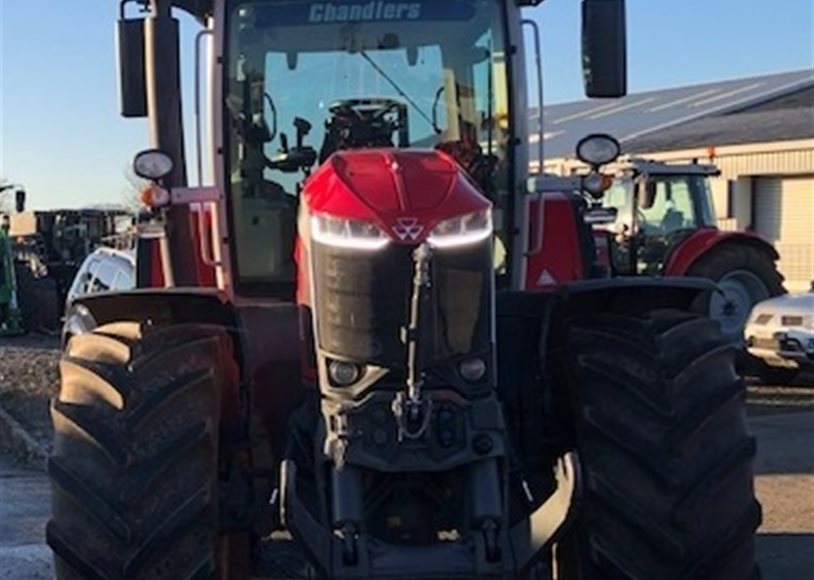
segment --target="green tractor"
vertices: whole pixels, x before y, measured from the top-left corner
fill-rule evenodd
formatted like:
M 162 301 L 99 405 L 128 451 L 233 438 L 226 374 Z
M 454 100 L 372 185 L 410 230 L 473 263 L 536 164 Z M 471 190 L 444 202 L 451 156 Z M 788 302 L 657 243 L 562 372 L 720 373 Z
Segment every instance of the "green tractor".
M 15 336 L 23 334 L 22 321 L 22 315 L 18 305 L 16 280 L 14 262 L 11 252 L 8 237 L 4 229 L 0 229 L 0 337 Z
M 22 321 L 22 313 L 18 302 L 16 266 L 8 234 L 9 224 L 9 216 L 0 213 L 0 337 L 18 336 L 24 333 Z M 16 208 L 19 212 L 24 210 L 25 200 L 25 191 L 19 188 L 16 192 Z M 9 190 L 11 186 L 0 187 L 0 193 Z

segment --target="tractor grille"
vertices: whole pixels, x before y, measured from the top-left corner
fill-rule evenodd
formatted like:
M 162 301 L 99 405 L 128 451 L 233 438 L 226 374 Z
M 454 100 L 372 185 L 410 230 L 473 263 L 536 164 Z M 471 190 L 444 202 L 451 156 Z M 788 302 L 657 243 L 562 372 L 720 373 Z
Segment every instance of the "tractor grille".
M 400 330 L 407 320 L 412 261 L 409 248 L 392 245 L 379 252 L 362 252 L 314 244 L 314 275 L 316 283 L 316 314 L 321 348 L 334 354 L 364 361 L 375 361 L 389 366 L 403 361 L 403 347 L 400 336 Z
M 332 247 L 317 243 L 311 247 L 314 255 L 315 301 L 320 347 L 328 353 L 362 362 L 395 368 L 404 368 L 407 358 L 403 330 L 409 322 L 414 266 L 412 255 L 413 247 L 392 244 L 380 251 L 364 252 Z M 428 332 L 422 339 L 432 360 L 438 361 L 488 348 L 491 334 L 490 323 L 492 265 L 490 243 L 483 243 L 461 250 L 438 250 L 433 257 L 433 281 Z

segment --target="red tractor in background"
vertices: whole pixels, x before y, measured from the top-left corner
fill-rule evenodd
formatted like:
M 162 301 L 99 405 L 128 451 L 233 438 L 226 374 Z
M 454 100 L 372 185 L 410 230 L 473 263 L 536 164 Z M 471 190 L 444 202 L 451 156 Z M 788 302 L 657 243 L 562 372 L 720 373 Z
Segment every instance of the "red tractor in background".
M 718 290 L 699 299 L 697 309 L 720 323 L 722 332 L 735 343 L 742 343 L 744 327 L 752 309 L 757 303 L 785 293 L 782 276 L 775 267 L 779 256 L 771 244 L 752 232 L 718 230 L 709 180 L 721 173 L 713 166 L 696 164 L 674 165 L 634 158 L 617 161 L 604 172 L 613 178 L 613 185 L 607 188 L 607 182 L 585 183 L 582 177 L 543 178 L 538 188 L 555 191 L 568 190 L 585 194 L 591 206 L 587 219 L 594 227 L 599 263 L 613 276 L 688 276 L 708 279 L 718 284 Z
M 714 286 L 699 279 L 605 278 L 595 264 L 596 250 L 584 198 L 568 193 L 547 195 L 527 189 L 528 137 L 523 25 L 522 10 L 540 3 L 532 0 L 331 0 L 139 0 L 147 15 L 119 22 L 123 113 L 149 119 L 153 148 L 136 156 L 135 172 L 155 184 L 144 196 L 152 213 L 137 244 L 139 291 L 81 299 L 99 328 L 71 338 L 63 358 L 61 391 L 52 408 L 56 437 L 49 465 L 54 511 L 47 530 L 59 580 L 307 578 L 376 579 L 647 579 L 740 580 L 758 578 L 753 536 L 762 516 L 753 491 L 754 442 L 746 433 L 742 382 L 735 372 L 732 349 L 714 322 L 691 313 L 693 303 Z M 173 7 L 199 18 L 209 38 L 213 183 L 187 187 L 179 80 L 179 35 Z M 625 94 L 625 12 L 622 0 L 583 0 L 584 59 L 588 96 L 613 97 Z M 578 155 L 597 170 L 618 154 L 601 138 L 583 142 Z M 542 273 L 564 267 L 557 286 L 540 289 Z

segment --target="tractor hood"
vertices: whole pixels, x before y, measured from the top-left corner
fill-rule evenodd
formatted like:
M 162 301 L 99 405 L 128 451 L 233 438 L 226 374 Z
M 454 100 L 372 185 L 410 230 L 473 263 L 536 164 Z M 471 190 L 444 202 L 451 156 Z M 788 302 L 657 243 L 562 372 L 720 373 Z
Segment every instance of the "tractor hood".
M 338 218 L 375 223 L 397 243 L 414 244 L 423 242 L 437 225 L 450 219 L 490 209 L 491 205 L 453 159 L 442 152 L 387 149 L 377 150 L 355 150 L 339 152 L 330 157 L 306 183 L 303 195 L 311 212 Z

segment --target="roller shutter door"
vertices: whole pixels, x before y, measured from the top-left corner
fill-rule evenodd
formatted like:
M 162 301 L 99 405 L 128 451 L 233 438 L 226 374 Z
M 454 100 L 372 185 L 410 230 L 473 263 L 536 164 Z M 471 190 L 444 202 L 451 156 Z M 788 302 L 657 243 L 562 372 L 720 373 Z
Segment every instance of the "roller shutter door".
M 808 289 L 814 277 L 814 175 L 805 177 L 761 178 L 756 180 L 754 212 L 754 222 L 756 231 L 776 246 L 780 256 L 779 269 L 786 279 L 786 287 L 791 291 L 803 291 Z

